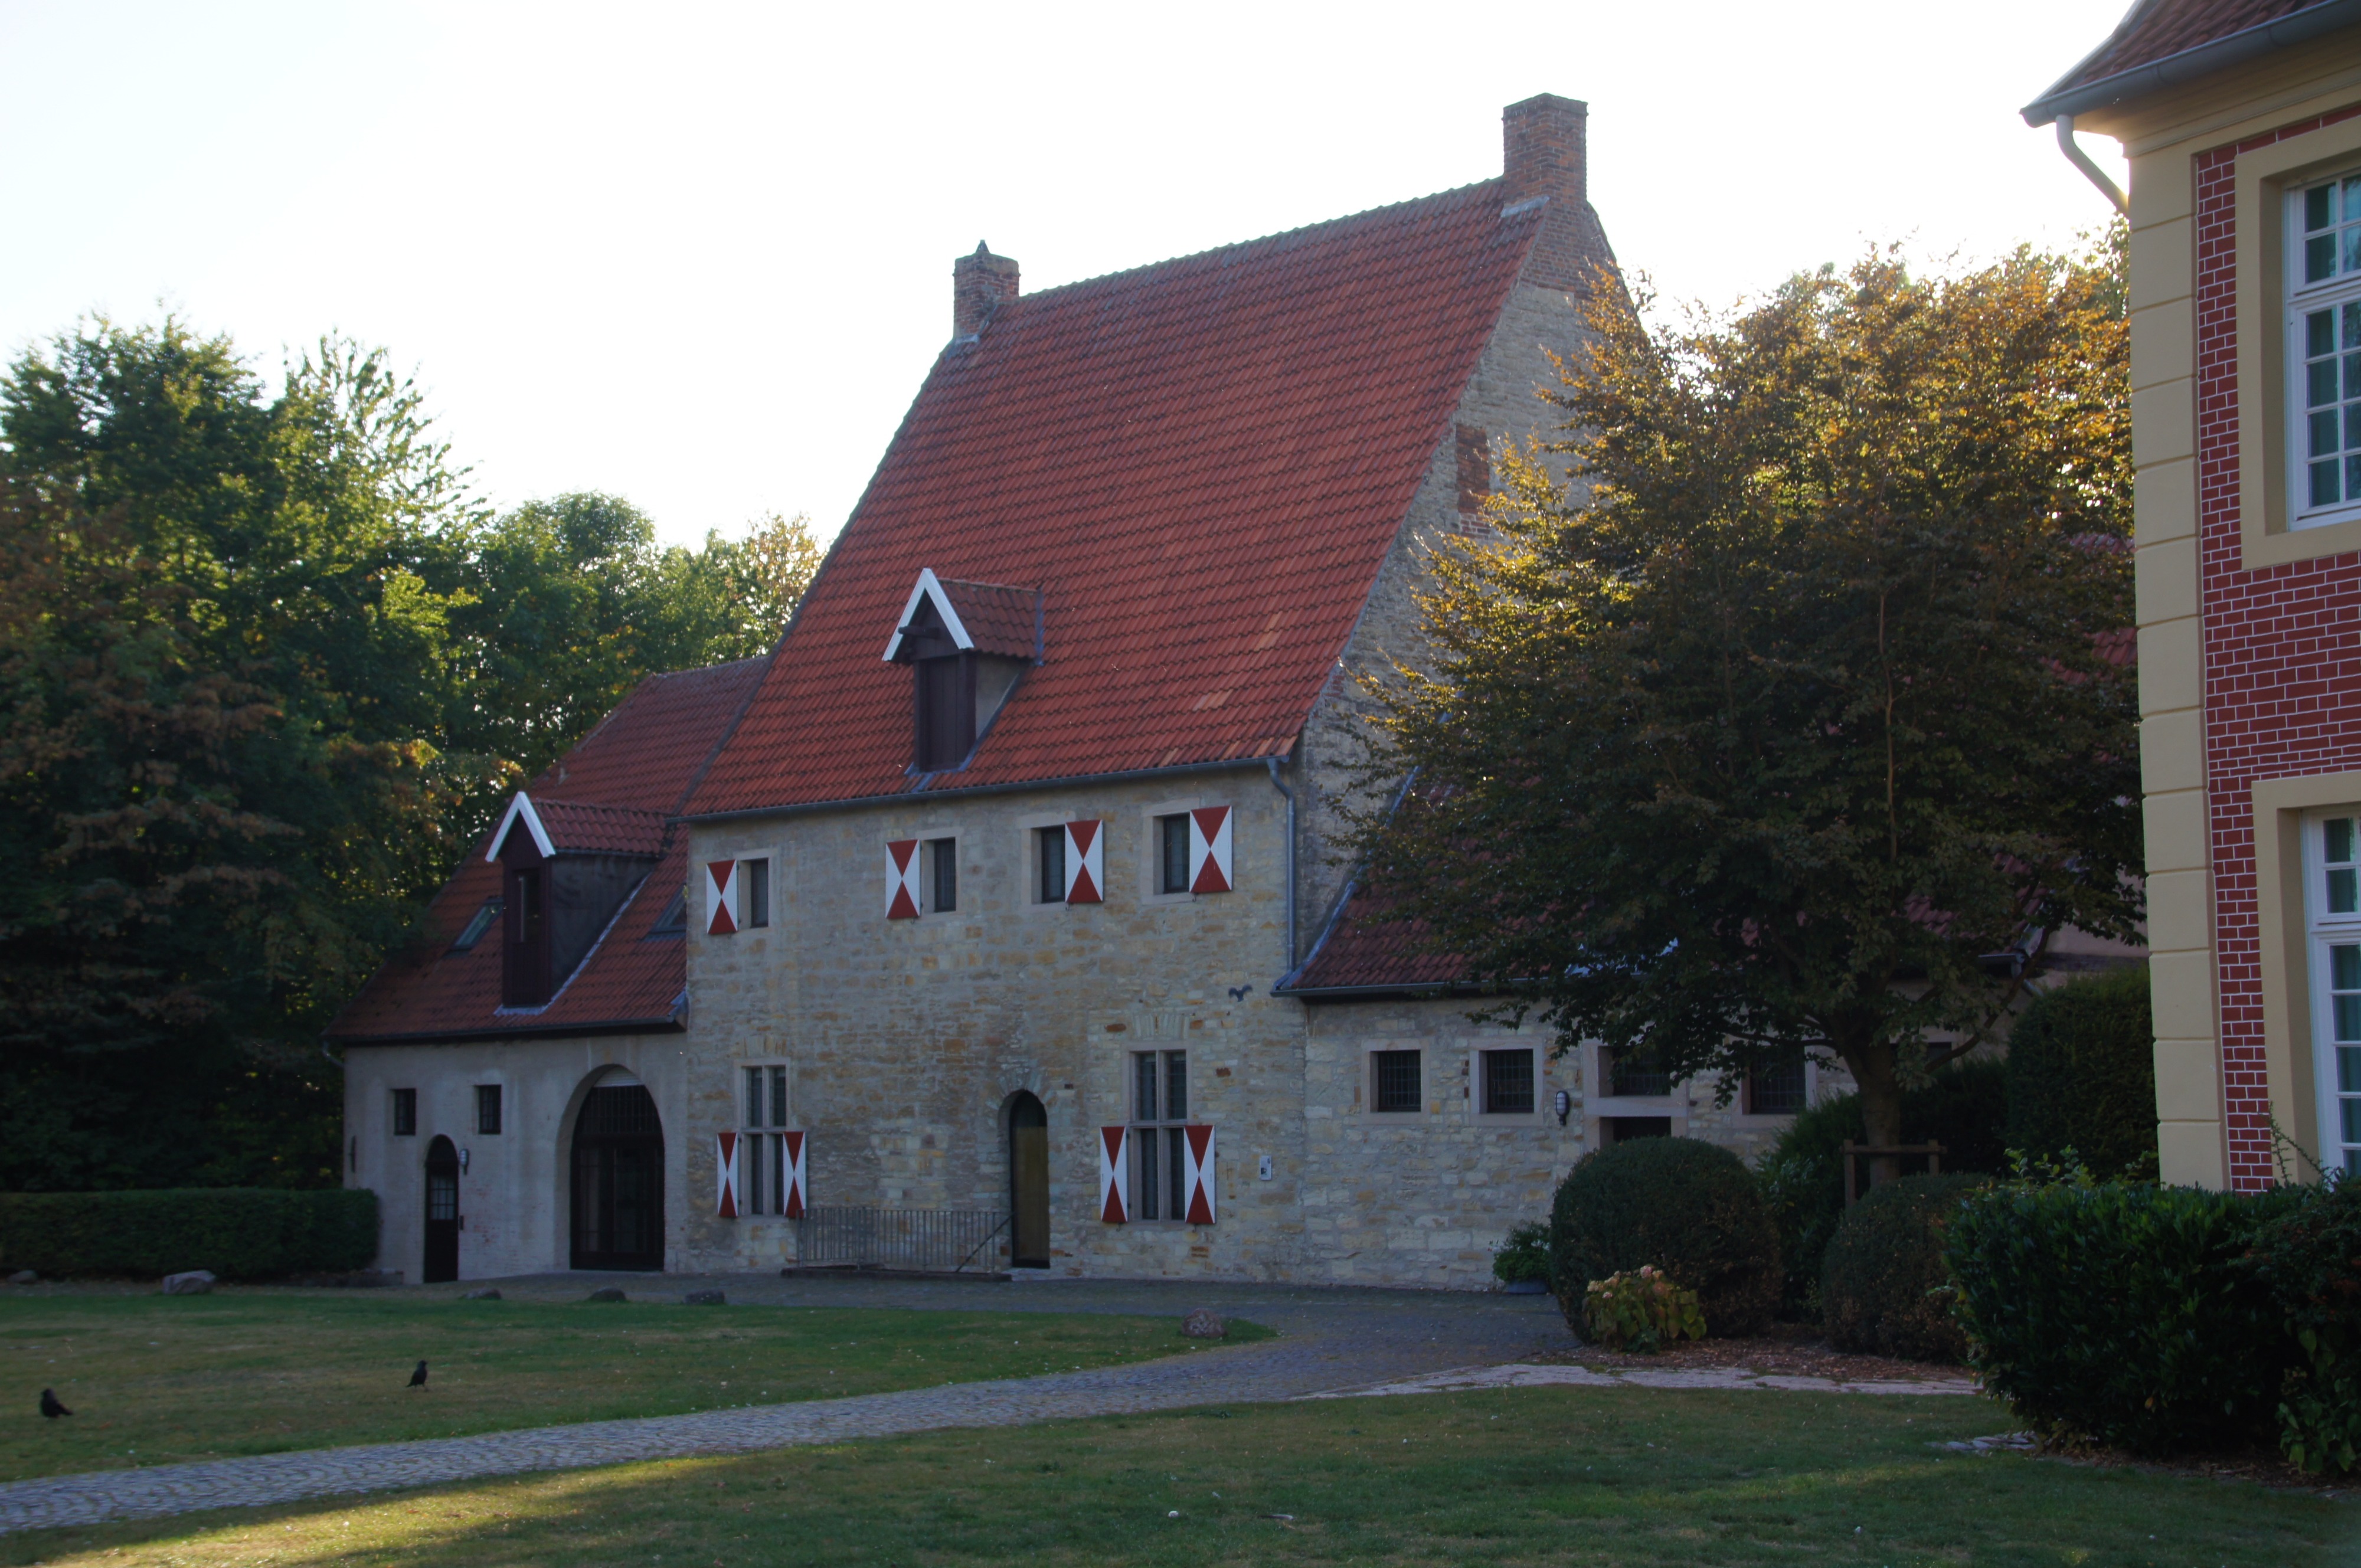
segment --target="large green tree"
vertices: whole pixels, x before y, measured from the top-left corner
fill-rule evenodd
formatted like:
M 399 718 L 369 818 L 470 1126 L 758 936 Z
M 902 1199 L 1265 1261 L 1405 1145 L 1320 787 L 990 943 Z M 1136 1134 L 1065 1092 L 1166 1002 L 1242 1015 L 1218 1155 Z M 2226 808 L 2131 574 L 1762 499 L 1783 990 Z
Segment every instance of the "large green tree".
M 290 366 L 275 392 L 219 336 L 93 321 L 19 358 L 0 381 L 0 1189 L 334 1180 L 340 1075 L 315 1049 L 320 1028 L 400 939 L 508 786 L 556 757 L 646 674 L 767 651 L 810 572 L 814 549 L 801 520 L 765 520 L 747 540 L 660 551 L 646 518 L 610 498 L 570 496 L 494 518 L 470 498 L 410 386 L 374 354 L 331 338 Z
M 1360 820 L 1372 874 L 1510 1011 L 1538 1011 L 1565 1047 L 1587 1038 L 1650 1055 L 1674 1073 L 1735 1072 L 1814 1052 L 1840 1058 L 1859 1083 L 1870 1140 L 1895 1143 L 1904 1083 L 1989 1036 L 2059 927 L 2130 938 L 2142 908 L 2131 611 L 2129 416 L 2118 250 L 2069 258 L 2027 253 L 1957 277 L 1916 277 L 1891 256 L 1796 278 L 1742 313 L 1660 326 L 1610 287 L 1598 291 L 1591 352 L 1565 371 L 1561 437 L 1512 461 L 1501 543 L 1447 555 L 1427 612 L 1434 660 L 1386 681 L 1371 782 L 1415 771 L 1412 805 Z

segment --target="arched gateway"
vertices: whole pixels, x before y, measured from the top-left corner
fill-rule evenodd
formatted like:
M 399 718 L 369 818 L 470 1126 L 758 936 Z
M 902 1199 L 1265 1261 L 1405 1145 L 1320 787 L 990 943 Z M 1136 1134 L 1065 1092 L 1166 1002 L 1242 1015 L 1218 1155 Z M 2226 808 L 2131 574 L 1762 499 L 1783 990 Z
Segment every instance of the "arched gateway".
M 636 1080 L 609 1079 L 589 1090 L 577 1120 L 572 1150 L 570 1265 L 576 1269 L 661 1270 L 664 1262 L 663 1138 L 656 1105 L 645 1087 Z

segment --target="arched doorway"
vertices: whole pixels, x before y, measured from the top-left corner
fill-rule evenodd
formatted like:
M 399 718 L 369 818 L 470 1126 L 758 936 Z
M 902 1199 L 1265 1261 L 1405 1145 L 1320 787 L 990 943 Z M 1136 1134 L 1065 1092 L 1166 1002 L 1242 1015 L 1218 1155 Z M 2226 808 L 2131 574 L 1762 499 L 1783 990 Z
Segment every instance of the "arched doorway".
M 458 1190 L 460 1166 L 456 1147 L 448 1137 L 437 1135 L 430 1143 L 426 1157 L 424 1248 L 422 1277 L 424 1283 L 452 1282 L 458 1278 L 459 1226 Z
M 589 1090 L 577 1120 L 572 1150 L 572 1214 L 570 1262 L 573 1268 L 655 1271 L 663 1267 L 664 1234 L 663 1174 L 664 1145 L 656 1106 L 645 1087 L 634 1079 L 612 1077 Z
M 1011 1261 L 1014 1266 L 1047 1268 L 1049 1264 L 1049 1164 L 1047 1113 L 1041 1102 L 1030 1092 L 1019 1091 L 1010 1101 L 1008 1113 L 1009 1161 L 1011 1190 Z

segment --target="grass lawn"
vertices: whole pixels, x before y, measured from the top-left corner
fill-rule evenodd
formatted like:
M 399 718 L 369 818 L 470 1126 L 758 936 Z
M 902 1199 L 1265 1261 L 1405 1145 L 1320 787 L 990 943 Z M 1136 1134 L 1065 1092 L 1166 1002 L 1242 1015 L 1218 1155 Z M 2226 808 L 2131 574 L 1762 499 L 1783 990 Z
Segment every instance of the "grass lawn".
M 316 1447 L 848 1395 L 1101 1366 L 1186 1352 L 1177 1319 L 1080 1314 L 450 1300 L 409 1294 L 248 1290 L 187 1299 L 103 1291 L 0 1295 L 0 1479 Z M 74 1417 L 45 1421 L 35 1403 L 40 1387 L 53 1386 Z M 429 1391 L 412 1392 L 405 1383 L 419 1358 L 430 1361 Z M 1233 1322 L 1232 1340 L 1264 1337 L 1268 1331 Z
M 0 1563 L 132 1564 L 589 1565 L 1306 1563 L 1632 1564 L 2202 1564 L 2286 1568 L 2351 1561 L 2361 1506 L 2210 1479 L 2100 1470 L 2018 1456 L 1945 1457 L 1928 1442 L 1997 1430 L 2006 1420 L 1993 1406 L 1964 1398 L 1546 1388 L 1256 1407 L 922 1436 L 735 1458 L 642 1464 L 247 1512 L 0 1537 Z

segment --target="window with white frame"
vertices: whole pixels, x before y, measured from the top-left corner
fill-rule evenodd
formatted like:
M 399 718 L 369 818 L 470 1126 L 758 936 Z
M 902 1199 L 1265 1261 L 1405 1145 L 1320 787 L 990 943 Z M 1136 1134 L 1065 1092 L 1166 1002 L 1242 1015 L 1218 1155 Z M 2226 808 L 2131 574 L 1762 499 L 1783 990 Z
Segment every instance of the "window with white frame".
M 2361 516 L 2361 172 L 2299 187 L 2288 194 L 2287 352 L 2289 374 L 2290 518 L 2292 528 L 2312 527 Z
M 1187 1201 L 1186 1124 L 1189 1111 L 1187 1054 L 1183 1049 L 1133 1052 L 1133 1218 L 1140 1221 L 1184 1219 Z
M 786 1186 L 784 1133 L 787 1124 L 786 1068 L 783 1065 L 750 1065 L 743 1069 L 743 1129 L 739 1143 L 741 1202 L 749 1214 L 777 1214 L 785 1212 Z
M 2361 1174 L 2361 817 L 2346 813 L 2306 823 L 2306 904 L 2312 977 L 2315 1077 L 2321 1110 L 2322 1165 Z

